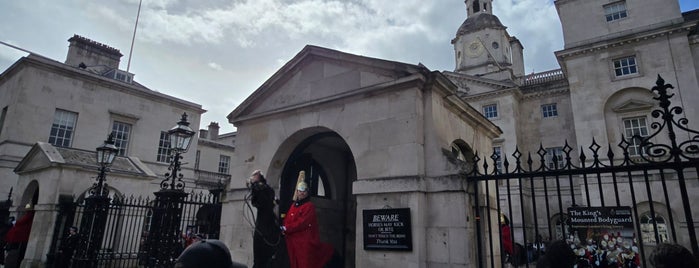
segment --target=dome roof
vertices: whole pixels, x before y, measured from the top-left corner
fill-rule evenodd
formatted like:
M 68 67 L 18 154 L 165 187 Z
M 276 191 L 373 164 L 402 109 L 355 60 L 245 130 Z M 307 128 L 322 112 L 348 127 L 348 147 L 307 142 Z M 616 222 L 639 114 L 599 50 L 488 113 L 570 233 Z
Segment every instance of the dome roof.
M 474 15 L 466 19 L 459 28 L 456 34 L 457 36 L 468 33 L 487 28 L 500 29 L 506 29 L 506 28 L 495 15 L 490 14 L 482 12 Z

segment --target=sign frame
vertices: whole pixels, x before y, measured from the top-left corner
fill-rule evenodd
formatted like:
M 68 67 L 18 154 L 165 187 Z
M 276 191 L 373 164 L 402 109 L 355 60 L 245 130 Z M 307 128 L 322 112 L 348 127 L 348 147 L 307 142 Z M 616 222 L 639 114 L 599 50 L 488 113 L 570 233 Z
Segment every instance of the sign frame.
M 411 217 L 410 208 L 391 208 L 387 209 L 383 209 L 363 210 L 363 238 L 364 250 L 410 251 L 413 251 L 412 238 Z

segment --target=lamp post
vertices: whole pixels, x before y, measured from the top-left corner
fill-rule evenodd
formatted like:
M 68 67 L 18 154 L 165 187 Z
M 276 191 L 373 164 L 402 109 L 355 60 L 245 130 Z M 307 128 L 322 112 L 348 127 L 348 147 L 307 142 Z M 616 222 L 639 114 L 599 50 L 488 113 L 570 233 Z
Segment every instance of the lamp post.
M 182 209 L 184 204 L 184 200 L 187 195 L 184 191 L 185 185 L 181 171 L 181 155 L 187 151 L 195 132 L 189 126 L 185 112 L 178 123 L 172 128 L 168 132 L 170 147 L 171 162 L 168 168 L 169 172 L 165 174 L 165 179 L 161 181 L 160 185 L 161 189 L 155 193 L 155 206 L 151 221 L 151 225 L 147 242 L 148 248 L 148 256 L 149 260 L 147 266 L 152 267 L 169 267 L 173 265 L 176 258 L 182 249 L 180 241 L 181 237 L 180 225 L 182 216 Z
M 114 134 L 110 133 L 106 141 L 100 146 L 96 148 L 96 161 L 99 166 L 99 172 L 96 181 L 88 191 L 89 195 L 85 199 L 85 207 L 83 216 L 80 225 L 80 238 L 75 259 L 75 266 L 80 267 L 97 267 L 98 263 L 98 255 L 100 248 L 108 215 L 109 201 L 107 185 L 105 182 L 106 173 L 116 156 L 118 149 L 114 144 Z

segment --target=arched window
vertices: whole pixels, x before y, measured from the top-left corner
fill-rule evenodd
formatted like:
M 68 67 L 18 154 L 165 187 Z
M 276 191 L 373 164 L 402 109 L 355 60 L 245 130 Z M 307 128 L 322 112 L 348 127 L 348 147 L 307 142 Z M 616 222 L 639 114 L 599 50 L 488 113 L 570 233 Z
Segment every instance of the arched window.
M 660 243 L 668 241 L 668 227 L 665 218 L 657 214 L 657 212 L 654 218 L 650 213 L 646 213 L 640 216 L 640 220 L 641 236 L 643 240 L 644 245 L 655 245 L 659 243 L 656 240 L 656 236 L 655 234 L 657 229 L 659 241 Z

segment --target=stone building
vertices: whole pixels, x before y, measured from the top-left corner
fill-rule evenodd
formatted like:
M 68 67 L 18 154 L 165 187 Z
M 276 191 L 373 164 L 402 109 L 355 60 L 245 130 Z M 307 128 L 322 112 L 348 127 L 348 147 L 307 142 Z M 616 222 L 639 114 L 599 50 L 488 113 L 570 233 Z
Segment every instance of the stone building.
M 260 168 L 280 197 L 279 209 L 282 214 L 288 209 L 299 170 L 305 170 L 318 215 L 322 239 L 331 243 L 344 258 L 346 267 L 395 267 L 406 266 L 425 267 L 442 263 L 471 267 L 474 253 L 463 250 L 473 247 L 473 240 L 464 238 L 474 236 L 471 190 L 458 174 L 469 166 L 465 162 L 475 151 L 491 152 L 491 140 L 501 134 L 501 130 L 456 95 L 457 87 L 441 73 L 421 66 L 359 56 L 308 45 L 270 78 L 227 117 L 237 127 L 236 148 L 231 167 L 241 176 Z M 232 180 L 222 218 L 222 239 L 230 244 L 234 259 L 252 264 L 252 243 L 251 226 L 243 218 L 246 190 L 244 180 Z M 372 250 L 365 242 L 364 212 L 386 208 L 408 210 L 403 223 L 411 223 L 406 235 L 412 235 L 412 243 L 401 241 L 374 246 L 393 247 L 399 251 Z
M 66 61 L 62 63 L 34 54 L 21 58 L 0 75 L 0 195 L 4 201 L 12 188 L 13 217 L 22 215 L 25 204 L 33 203 L 35 212 L 34 223 L 24 262 L 28 266 L 45 263 L 53 235 L 59 203 L 83 198 L 95 181 L 98 168 L 95 158 L 95 150 L 113 131 L 119 153 L 106 178 L 111 197 L 117 195 L 150 196 L 159 189 L 169 165 L 166 131 L 176 124 L 182 114 L 186 113 L 192 128 L 197 129 L 204 109 L 200 105 L 152 90 L 135 81 L 132 74 L 119 69 L 119 62 L 122 54 L 115 48 L 75 35 L 68 40 L 70 44 Z M 195 137 L 190 149 L 184 156 L 187 163 L 182 170 L 189 190 L 206 190 L 228 182 L 230 177 L 229 160 L 233 153 L 232 141 L 224 135 L 212 135 Z M 206 157 L 205 161 L 215 157 L 214 164 L 198 163 L 200 154 Z
M 494 163 L 498 170 L 504 172 L 502 164 L 506 157 L 512 165 L 516 149 L 523 154 L 532 153 L 537 161 L 540 148 L 544 150 L 547 169 L 563 168 L 565 160 L 564 144 L 574 149 L 572 163 L 579 166 L 580 162 L 576 157 L 595 142 L 612 150 L 618 163 L 624 160 L 623 150 L 617 145 L 628 141 L 628 152 L 632 160 L 640 160 L 640 142 L 630 138 L 634 135 L 648 136 L 653 133 L 652 124 L 662 120 L 651 116 L 651 110 L 660 108 L 651 89 L 659 75 L 674 86 L 673 106 L 681 107 L 691 129 L 699 129 L 699 111 L 694 103 L 699 103 L 699 68 L 699 38 L 697 34 L 698 10 L 681 13 L 678 1 L 660 1 L 560 0 L 554 1 L 562 24 L 565 48 L 555 52 L 561 69 L 525 75 L 522 70 L 522 45 L 492 13 L 490 6 L 498 3 L 488 0 L 467 0 L 468 18 L 459 28 L 453 41 L 456 65 L 454 70 L 443 73 L 459 86 L 460 96 L 502 129 L 503 135 L 493 140 L 493 151 L 501 157 Z M 669 203 L 641 195 L 636 197 L 626 189 L 619 193 L 608 183 L 601 185 L 594 181 L 585 184 L 563 181 L 560 192 L 574 192 L 575 197 L 562 199 L 562 208 L 580 205 L 580 200 L 590 199 L 590 206 L 601 206 L 603 197 L 617 195 L 622 200 L 635 200 L 631 207 L 638 209 L 639 219 L 656 219 L 641 224 L 659 223 L 661 241 L 667 239 L 670 213 L 676 218 L 683 213 L 680 196 L 673 196 Z M 512 180 L 509 189 L 501 182 L 501 192 L 521 193 L 526 201 L 536 197 L 537 207 L 501 196 L 499 201 L 506 214 L 516 216 L 514 222 L 534 222 L 534 211 L 548 211 L 542 185 L 523 183 Z M 542 231 L 556 225 L 554 235 L 561 238 L 565 212 L 546 218 L 546 213 L 539 213 L 536 218 Z M 522 244 L 533 241 L 533 225 L 524 231 L 515 223 L 516 237 Z M 658 178 L 651 178 L 650 189 L 662 190 Z M 669 144 L 667 135 L 653 137 L 653 142 Z M 655 238 L 643 235 L 645 245 L 653 245 L 658 242 Z M 645 193 L 645 184 L 641 182 L 633 187 Z M 677 139 L 684 140 L 691 139 L 690 133 L 685 132 Z M 688 245 L 687 237 L 679 237 L 676 242 Z M 686 228 L 686 223 L 674 223 L 678 229 Z M 690 200 L 696 200 L 697 196 L 690 191 Z M 648 204 L 655 203 L 655 212 Z M 600 188 L 600 192 L 587 190 Z M 665 207 L 675 207 L 672 212 Z M 604 149 L 602 159 L 607 157 Z
M 308 45 L 229 115 L 229 121 L 238 127 L 233 168 L 241 177 L 255 169 L 262 169 L 281 197 L 280 210 L 284 211 L 288 205 L 297 170 L 312 170 L 314 201 L 318 207 L 323 240 L 330 241 L 345 257 L 346 267 L 430 267 L 444 265 L 451 267 L 474 267 L 476 262 L 472 189 L 454 176 L 461 170 L 460 160 L 468 161 L 476 150 L 482 159 L 493 153 L 501 158 L 490 165 L 502 170 L 505 157 L 511 161 L 515 150 L 537 153 L 540 147 L 546 152 L 545 164 L 552 170 L 563 165 L 565 143 L 572 148 L 587 148 L 593 140 L 600 144 L 611 144 L 617 158 L 623 158 L 621 150 L 613 145 L 619 144 L 623 133 L 630 145 L 631 158 L 639 157 L 639 142 L 628 138 L 635 134 L 648 135 L 652 123 L 658 121 L 649 114 L 657 105 L 650 90 L 659 74 L 676 87 L 673 104 L 683 108 L 691 129 L 699 129 L 699 112 L 693 103 L 699 104 L 698 11 L 680 12 L 678 1 L 658 1 L 564 0 L 555 1 L 564 32 L 565 47 L 555 53 L 562 69 L 530 74 L 524 74 L 523 45 L 492 12 L 492 0 L 466 0 L 467 17 L 453 38 L 455 66 L 454 71 L 432 72 L 423 67 L 358 56 Z M 408 252 L 376 251 L 362 247 L 367 231 L 362 211 L 384 208 L 411 208 L 413 250 Z M 524 198 L 541 200 L 536 207 L 501 197 L 499 201 L 516 222 L 533 222 L 533 211 L 547 209 L 542 186 L 512 182 L 509 189 L 500 183 L 501 192 L 523 193 Z M 251 262 L 251 237 L 236 235 L 250 228 L 239 219 L 231 216 L 223 219 L 227 232 L 223 237 L 232 244 L 235 258 Z M 243 181 L 234 180 L 230 186 L 227 215 L 238 215 L 245 192 Z M 671 212 L 658 209 L 650 217 L 648 200 L 641 196 L 634 205 L 644 217 L 660 219 L 669 213 L 681 214 L 678 196 L 666 204 L 679 209 Z M 556 228 L 555 236 L 561 236 L 563 212 L 550 216 L 540 212 L 537 217 L 541 229 Z M 533 228 L 515 224 L 515 236 L 522 244 L 532 241 Z M 606 188 L 602 193 L 590 194 L 591 205 L 598 206 L 603 194 L 620 195 L 622 199 L 632 200 L 628 192 L 615 193 Z M 560 192 L 575 192 L 580 201 L 588 185 L 563 183 Z M 564 208 L 576 205 L 570 197 L 561 201 Z M 472 113 L 475 109 L 498 128 Z M 643 236 L 649 246 L 657 242 L 654 238 Z M 649 187 L 661 187 L 655 180 Z M 686 228 L 685 223 L 676 223 L 679 228 Z M 683 236 L 677 242 L 688 244 Z M 479 198 L 494 198 L 494 193 Z M 661 143 L 668 138 L 658 137 Z

